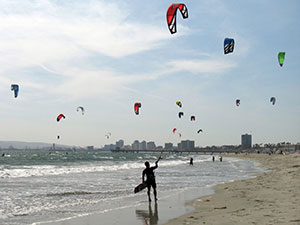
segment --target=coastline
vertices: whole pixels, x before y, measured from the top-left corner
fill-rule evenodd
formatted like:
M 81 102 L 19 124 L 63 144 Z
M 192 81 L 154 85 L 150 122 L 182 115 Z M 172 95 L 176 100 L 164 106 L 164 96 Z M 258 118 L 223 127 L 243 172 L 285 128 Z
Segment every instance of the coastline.
M 169 221 L 166 225 L 179 225 L 186 224 L 193 225 L 204 224 L 208 225 L 219 224 L 227 225 L 237 224 L 241 225 L 245 224 L 283 224 L 300 225 L 300 219 L 300 154 L 282 155 L 268 155 L 256 154 L 254 155 L 237 155 L 231 156 L 242 159 L 251 160 L 260 163 L 260 167 L 267 169 L 268 171 L 261 174 L 257 174 L 255 178 L 251 178 L 218 185 L 214 187 L 215 193 L 195 200 L 188 204 L 194 208 L 193 212 Z

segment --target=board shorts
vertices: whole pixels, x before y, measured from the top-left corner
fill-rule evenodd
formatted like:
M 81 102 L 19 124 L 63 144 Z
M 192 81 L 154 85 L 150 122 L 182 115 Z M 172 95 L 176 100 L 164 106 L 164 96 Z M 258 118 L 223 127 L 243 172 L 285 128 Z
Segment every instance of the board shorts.
M 151 179 L 148 183 L 148 181 L 146 181 L 147 183 L 147 187 L 149 190 L 152 185 L 152 188 L 156 189 L 156 183 L 155 179 Z

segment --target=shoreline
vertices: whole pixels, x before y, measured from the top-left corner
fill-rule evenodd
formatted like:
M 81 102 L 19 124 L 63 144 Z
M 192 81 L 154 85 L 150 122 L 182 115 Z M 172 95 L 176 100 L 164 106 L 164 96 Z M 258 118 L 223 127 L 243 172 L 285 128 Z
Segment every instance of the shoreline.
M 126 207 L 94 213 L 88 213 L 67 218 L 49 221 L 32 223 L 35 225 L 39 224 L 42 225 L 68 225 L 91 224 L 98 224 L 98 221 L 105 221 L 105 224 L 125 224 L 138 225 L 145 224 L 152 225 L 165 224 L 187 214 L 194 212 L 195 206 L 187 204 L 188 203 L 200 198 L 211 195 L 215 193 L 215 185 L 191 188 L 187 191 L 182 189 L 180 192 L 167 192 L 167 195 L 160 192 L 157 204 L 154 202 L 149 203 L 145 200 L 141 200 L 133 205 Z M 239 178 L 242 179 L 249 179 L 259 170 L 251 168 L 254 172 L 249 174 L 246 178 Z M 235 181 L 226 180 L 224 184 L 231 183 Z M 231 155 L 227 155 L 230 159 L 237 158 Z M 256 169 L 259 166 L 255 165 Z M 256 163 L 254 162 L 250 164 Z
M 242 159 L 251 160 L 260 163 L 260 167 L 269 170 L 261 174 L 255 174 L 255 177 L 217 185 L 213 188 L 215 192 L 214 194 L 202 197 L 194 200 L 188 204 L 194 208 L 193 212 L 171 220 L 164 225 L 178 225 L 187 224 L 191 225 L 206 224 L 206 225 L 221 224 L 227 225 L 237 224 L 241 225 L 245 224 L 283 224 L 300 225 L 300 219 L 300 154 L 282 155 L 268 155 L 257 154 L 253 155 L 240 155 L 228 156 Z

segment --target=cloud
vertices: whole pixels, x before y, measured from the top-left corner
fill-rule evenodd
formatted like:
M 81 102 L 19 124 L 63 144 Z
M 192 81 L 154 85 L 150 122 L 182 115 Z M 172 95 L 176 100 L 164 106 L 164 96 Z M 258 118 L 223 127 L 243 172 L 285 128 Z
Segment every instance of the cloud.
M 84 58 L 91 54 L 95 53 L 114 58 L 119 58 L 145 51 L 150 50 L 159 46 L 163 40 L 167 40 L 171 36 L 162 28 L 158 28 L 154 25 L 137 22 L 130 22 L 127 18 L 132 12 L 128 7 L 102 1 L 90 1 L 83 3 L 76 3 L 60 5 L 51 1 L 27 1 L 22 3 L 15 1 L 1 1 L 0 23 L 0 53 L 6 57 L 1 57 L 0 62 L 2 72 L 7 71 L 13 68 L 33 66 L 41 64 L 50 64 L 64 62 L 69 62 L 75 59 Z
M 223 72 L 238 66 L 233 62 L 229 60 L 223 60 L 219 59 L 215 60 L 196 60 L 198 59 L 192 60 L 186 60 L 182 59 L 184 60 L 176 60 L 172 61 L 167 64 L 174 72 L 177 71 L 186 71 L 190 72 L 194 74 L 205 73 L 214 74 L 218 74 L 225 73 Z
M 92 97 L 101 94 L 109 94 L 131 89 L 127 88 L 132 84 L 149 80 L 154 80 L 178 71 L 188 71 L 192 73 L 221 73 L 237 65 L 227 60 L 175 60 L 157 67 L 156 63 L 150 62 L 152 68 L 156 68 L 152 73 L 138 72 L 130 75 L 120 71 L 120 67 L 114 67 L 114 61 L 104 67 L 96 62 L 91 69 L 88 65 L 90 57 L 94 56 L 112 60 L 125 60 L 125 57 L 157 48 L 170 38 L 175 39 L 189 32 L 189 29 L 175 36 L 170 35 L 166 28 L 148 24 L 147 20 L 139 21 L 130 21 L 130 15 L 135 11 L 127 5 L 118 3 L 108 3 L 104 1 L 88 1 L 84 3 L 77 1 L 70 3 L 57 3 L 53 1 L 44 0 L 40 1 L 28 1 L 20 3 L 16 1 L 2 1 L 0 7 L 4 9 L 0 13 L 0 25 L 0 52 L 7 57 L 0 57 L 0 75 L 19 74 L 21 70 L 29 68 L 31 77 L 35 68 L 43 69 L 44 73 L 38 81 L 29 76 L 20 76 L 14 75 L 22 85 L 35 90 L 44 90 L 40 95 L 47 94 L 53 96 L 62 95 L 74 99 Z M 42 76 L 52 76 L 51 82 L 47 82 Z M 53 83 L 54 78 L 60 82 Z M 185 30 L 185 26 L 180 29 Z

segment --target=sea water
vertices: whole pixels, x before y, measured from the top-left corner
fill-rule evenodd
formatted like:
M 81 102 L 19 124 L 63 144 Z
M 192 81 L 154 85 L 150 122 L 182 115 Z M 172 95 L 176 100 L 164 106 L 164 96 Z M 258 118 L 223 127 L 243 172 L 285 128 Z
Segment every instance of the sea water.
M 44 222 L 65 220 L 95 213 L 105 213 L 113 210 L 145 203 L 148 199 L 145 191 L 135 194 L 133 192 L 134 187 L 140 183 L 145 161 L 149 161 L 152 167 L 160 154 L 154 153 L 121 153 L 90 151 L 30 151 L 26 150 L 14 151 L 10 150 L 2 158 L 0 155 L 0 224 L 14 225 L 25 224 L 40 224 Z M 155 171 L 159 199 L 163 199 L 171 194 L 178 193 L 196 191 L 197 196 L 204 195 L 200 191 L 217 184 L 245 178 L 262 171 L 255 166 L 253 162 L 234 158 L 223 158 L 223 162 L 218 161 L 218 156 L 212 163 L 212 155 L 173 154 L 163 153 L 159 166 Z M 192 156 L 194 160 L 194 165 L 190 166 L 189 161 Z

